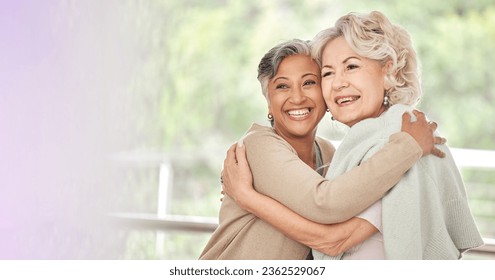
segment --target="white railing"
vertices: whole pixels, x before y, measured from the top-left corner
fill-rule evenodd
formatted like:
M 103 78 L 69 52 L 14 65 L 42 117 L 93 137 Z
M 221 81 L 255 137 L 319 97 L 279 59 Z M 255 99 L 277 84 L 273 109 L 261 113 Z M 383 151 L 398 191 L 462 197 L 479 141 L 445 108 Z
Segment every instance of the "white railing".
M 211 217 L 191 216 L 169 215 L 168 199 L 173 184 L 172 180 L 173 168 L 169 160 L 161 155 L 149 155 L 143 156 L 132 154 L 131 156 L 120 155 L 116 158 L 120 161 L 131 162 L 147 165 L 160 165 L 158 193 L 159 193 L 157 214 L 133 213 L 114 213 L 109 215 L 113 221 L 122 226 L 133 229 L 142 228 L 167 231 L 170 230 L 182 230 L 198 232 L 213 232 L 218 225 L 217 218 Z M 457 165 L 461 168 L 495 169 L 495 151 L 485 150 L 467 149 L 451 148 L 452 154 Z M 485 244 L 484 246 L 471 250 L 471 252 L 477 252 L 489 255 L 495 259 L 495 239 L 488 238 L 484 238 Z M 339 141 L 332 141 L 335 146 L 338 147 Z
M 218 225 L 217 218 L 197 216 L 191 216 L 169 215 L 162 217 L 152 214 L 119 213 L 109 215 L 113 222 L 123 227 L 131 229 L 151 229 L 165 231 L 174 230 L 178 230 L 200 232 L 208 232 L 212 233 Z M 495 239 L 488 238 L 484 238 L 485 245 L 471 250 L 469 252 L 477 252 L 489 255 L 495 258 Z
M 495 151 L 489 150 L 472 149 L 456 148 L 450 148 L 454 160 L 459 168 L 476 168 L 491 169 L 495 169 Z M 337 148 L 341 141 L 331 141 L 333 145 Z
M 452 154 L 457 165 L 461 168 L 476 168 L 491 169 L 495 169 L 495 151 L 485 150 L 469 149 L 451 148 Z

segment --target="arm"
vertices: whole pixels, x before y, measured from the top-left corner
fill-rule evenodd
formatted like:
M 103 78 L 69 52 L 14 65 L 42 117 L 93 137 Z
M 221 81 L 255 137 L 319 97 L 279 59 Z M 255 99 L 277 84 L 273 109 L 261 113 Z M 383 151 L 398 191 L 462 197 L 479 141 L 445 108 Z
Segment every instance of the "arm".
M 251 206 L 254 208 L 247 208 L 247 210 L 273 226 L 285 235 L 290 238 L 328 255 L 335 256 L 339 255 L 354 246 L 361 243 L 378 231 L 371 223 L 363 219 L 354 217 L 349 220 L 342 223 L 332 224 L 326 225 L 313 222 L 302 217 L 276 201 L 253 190 L 254 195 L 249 197 L 255 202 Z
M 399 181 L 402 176 L 421 156 L 429 148 L 422 148 L 426 144 L 433 147 L 432 129 L 427 125 L 425 120 L 412 123 L 405 117 L 403 121 L 403 130 L 406 124 L 407 133 L 403 132 L 397 133 L 391 136 L 388 144 L 367 161 L 333 180 L 326 180 L 299 159 L 288 143 L 272 132 L 251 133 L 244 140 L 247 147 L 247 156 L 254 178 L 254 184 L 259 192 L 275 199 L 306 218 L 323 224 L 341 222 L 351 218 L 365 209 L 380 198 Z M 421 137 L 413 137 L 417 133 Z
M 235 188 L 239 195 L 242 199 L 235 201 L 243 208 L 252 213 L 273 226 L 278 230 L 290 238 L 326 254 L 334 256 L 341 254 L 350 248 L 362 242 L 378 231 L 374 226 L 365 220 L 358 218 L 353 218 L 343 223 L 328 225 L 319 224 L 306 219 L 269 197 L 255 191 L 252 187 L 250 172 L 242 174 L 241 169 L 250 169 L 245 157 L 238 156 L 239 161 L 236 165 L 234 153 L 245 153 L 245 148 L 243 147 L 236 149 L 234 144 L 228 152 L 225 164 L 226 168 L 223 175 L 223 188 L 228 194 L 232 186 L 232 178 L 237 178 L 241 177 L 245 178 L 246 183 Z
M 387 146 L 378 152 L 371 158 L 359 166 L 332 180 L 325 179 L 299 159 L 296 154 L 290 151 L 290 146 L 281 139 L 274 139 L 277 135 L 259 135 L 245 138 L 246 156 L 252 171 L 255 186 L 257 191 L 275 199 L 302 216 L 313 221 L 325 224 L 342 222 L 349 219 L 364 210 L 377 200 L 381 198 L 421 156 L 422 152 L 412 137 L 405 133 L 400 133 L 391 137 L 390 141 Z M 238 198 L 233 193 L 234 198 Z

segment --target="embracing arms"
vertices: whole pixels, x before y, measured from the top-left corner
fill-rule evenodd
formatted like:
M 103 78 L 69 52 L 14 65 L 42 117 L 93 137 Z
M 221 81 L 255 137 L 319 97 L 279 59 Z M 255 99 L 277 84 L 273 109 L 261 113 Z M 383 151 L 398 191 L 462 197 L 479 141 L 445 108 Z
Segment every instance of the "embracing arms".
M 403 120 L 403 129 L 414 136 L 404 133 L 399 133 L 391 137 L 388 147 L 365 163 L 333 181 L 325 180 L 291 153 L 282 141 L 271 133 L 263 134 L 264 142 L 254 137 L 247 137 L 249 163 L 247 164 L 244 147 L 238 150 L 233 146 L 229 151 L 224 166 L 224 175 L 225 189 L 236 201 L 239 205 L 272 225 L 291 238 L 329 255 L 335 255 L 363 241 L 376 232 L 376 228 L 363 219 L 355 218 L 343 223 L 332 225 L 325 225 L 320 223 L 333 223 L 347 220 L 360 212 L 384 195 L 417 160 L 423 154 L 430 152 L 440 154 L 433 150 L 432 127 L 425 128 L 426 122 L 410 123 L 406 115 Z M 256 186 L 259 191 L 268 195 L 268 197 L 253 190 L 251 173 L 249 169 L 250 165 L 258 169 L 253 171 Z M 352 181 L 356 176 L 365 179 L 357 182 Z M 287 158 L 280 158 L 279 154 L 284 154 Z M 249 156 L 251 149 L 255 155 Z M 239 164 L 236 164 L 236 151 Z M 285 205 L 299 214 L 287 209 Z M 275 137 L 267 141 L 266 137 Z M 444 140 L 436 139 L 436 143 Z
M 290 145 L 280 137 L 271 131 L 261 130 L 251 132 L 244 139 L 246 150 L 247 159 L 253 175 L 253 184 L 257 191 L 278 201 L 305 218 L 323 224 L 343 222 L 353 217 L 384 196 L 387 191 L 395 185 L 409 168 L 416 163 L 419 158 L 433 149 L 433 132 L 426 122 L 417 121 L 412 124 L 406 116 L 403 122 L 403 129 L 409 129 L 408 133 L 403 132 L 397 133 L 391 136 L 388 144 L 367 161 L 332 180 L 324 178 L 299 159 L 297 155 Z M 236 200 L 243 199 L 234 193 L 230 196 Z M 235 180 L 234 185 L 243 184 L 241 180 Z
M 322 224 L 311 221 L 299 215 L 272 198 L 257 192 L 252 188 L 252 179 L 245 153 L 246 151 L 244 144 L 238 148 L 236 143 L 229 150 L 224 164 L 224 168 L 223 182 L 225 191 L 229 193 L 234 193 L 237 198 L 236 202 L 240 207 L 254 214 L 271 225 L 290 238 L 299 242 L 309 247 L 333 256 L 338 255 L 346 251 L 353 246 L 362 242 L 375 233 L 377 230 L 374 226 L 365 220 L 355 217 L 345 222 L 334 224 Z M 239 180 L 245 182 L 234 187 L 232 182 Z

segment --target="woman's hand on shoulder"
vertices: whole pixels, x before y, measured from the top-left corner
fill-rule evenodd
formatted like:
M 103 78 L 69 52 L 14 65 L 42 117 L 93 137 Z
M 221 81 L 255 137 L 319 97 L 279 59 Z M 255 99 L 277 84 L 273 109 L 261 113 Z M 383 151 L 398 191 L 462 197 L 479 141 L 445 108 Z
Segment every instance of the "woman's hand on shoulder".
M 422 112 L 417 110 L 413 110 L 413 113 L 416 117 L 416 121 L 411 122 L 411 118 L 410 114 L 406 112 L 402 116 L 402 131 L 406 132 L 414 138 L 421 148 L 423 152 L 423 156 L 430 154 L 434 155 L 441 158 L 445 157 L 445 153 L 443 152 L 434 145 L 438 144 L 442 144 L 446 143 L 446 139 L 442 137 L 435 136 L 434 132 L 437 128 L 438 125 L 434 122 L 426 120 L 426 115 Z
M 247 159 L 245 145 L 241 142 L 231 145 L 227 153 L 227 155 L 224 161 L 224 165 L 221 177 L 222 185 L 222 192 L 224 192 L 228 195 L 243 209 L 249 208 L 250 195 L 257 194 L 255 190 L 254 190 L 252 174 Z

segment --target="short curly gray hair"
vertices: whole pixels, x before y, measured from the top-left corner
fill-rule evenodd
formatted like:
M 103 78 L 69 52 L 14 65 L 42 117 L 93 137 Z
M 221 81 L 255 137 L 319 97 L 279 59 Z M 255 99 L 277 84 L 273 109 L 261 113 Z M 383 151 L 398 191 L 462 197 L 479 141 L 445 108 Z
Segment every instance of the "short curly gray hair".
M 329 28 L 319 32 L 311 42 L 312 52 L 313 58 L 321 65 L 322 54 L 325 47 L 329 42 L 339 37 L 343 36 L 348 44 L 355 52 L 361 56 L 378 61 L 383 65 L 390 61 L 392 64 L 385 77 L 385 81 L 388 86 L 389 101 L 391 105 L 399 103 L 414 106 L 419 102 L 421 96 L 420 73 L 416 53 L 412 45 L 411 38 L 408 32 L 402 27 L 392 23 L 380 12 L 374 11 L 368 14 L 350 13 L 342 17 L 336 22 L 334 27 Z
M 296 54 L 311 56 L 311 51 L 309 41 L 305 41 L 298 39 L 293 39 L 288 41 L 281 43 L 277 45 L 268 51 L 263 57 L 260 62 L 258 66 L 258 77 L 257 77 L 261 84 L 262 92 L 266 99 L 269 104 L 268 90 L 268 86 L 269 80 L 273 78 L 276 74 L 279 66 L 283 59 Z

